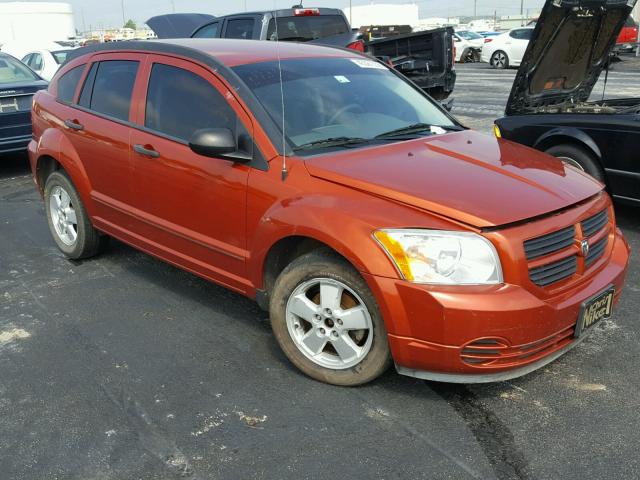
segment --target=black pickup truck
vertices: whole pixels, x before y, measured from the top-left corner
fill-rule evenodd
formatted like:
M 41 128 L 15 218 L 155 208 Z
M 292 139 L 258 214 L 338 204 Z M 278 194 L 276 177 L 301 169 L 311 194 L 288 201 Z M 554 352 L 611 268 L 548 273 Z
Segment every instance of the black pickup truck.
M 453 30 L 449 28 L 395 36 L 366 42 L 360 32 L 352 30 L 342 10 L 330 8 L 312 8 L 296 6 L 289 9 L 240 13 L 217 17 L 201 14 L 172 14 L 156 16 L 146 22 L 159 38 L 225 38 L 306 42 L 357 50 L 383 59 L 437 99 L 442 100 L 448 97 L 455 85 L 456 74 L 454 69 Z

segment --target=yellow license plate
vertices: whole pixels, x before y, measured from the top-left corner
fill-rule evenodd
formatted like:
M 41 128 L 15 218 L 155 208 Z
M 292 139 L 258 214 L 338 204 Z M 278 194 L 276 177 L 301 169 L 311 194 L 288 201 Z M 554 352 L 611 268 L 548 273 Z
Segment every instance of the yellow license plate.
M 598 322 L 611 316 L 615 291 L 613 287 L 610 287 L 606 290 L 596 295 L 582 304 L 575 331 L 575 337 L 578 337 L 587 330 L 594 326 Z

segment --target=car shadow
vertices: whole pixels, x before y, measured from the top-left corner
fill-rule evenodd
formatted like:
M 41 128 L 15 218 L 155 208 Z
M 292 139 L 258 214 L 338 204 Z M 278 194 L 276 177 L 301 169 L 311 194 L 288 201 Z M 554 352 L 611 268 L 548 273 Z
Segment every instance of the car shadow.
M 10 154 L 0 154 L 0 180 L 27 175 L 30 173 L 30 169 L 28 157 L 26 153 L 14 153 Z

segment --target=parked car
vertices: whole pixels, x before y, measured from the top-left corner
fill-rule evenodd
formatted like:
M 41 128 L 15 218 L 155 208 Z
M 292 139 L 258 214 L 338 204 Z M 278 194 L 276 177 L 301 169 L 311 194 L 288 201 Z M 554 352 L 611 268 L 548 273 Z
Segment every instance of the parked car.
M 304 8 L 296 6 L 289 9 L 273 10 L 253 12 L 244 12 L 210 19 L 202 23 L 202 14 L 170 14 L 153 17 L 146 22 L 159 38 L 223 38 L 265 40 L 273 40 L 306 42 L 350 48 L 360 51 L 364 51 L 364 42 L 359 39 L 360 33 L 352 31 L 342 10 L 329 8 Z M 192 16 L 197 16 L 191 23 L 186 22 Z M 192 28 L 200 19 L 200 25 L 194 29 Z
M 65 61 L 68 54 L 73 49 L 60 49 L 55 51 L 47 50 L 41 50 L 31 51 L 20 60 L 27 65 L 41 77 L 49 82 L 60 66 Z
M 481 53 L 484 42 L 484 37 L 478 33 L 468 30 L 456 30 L 454 33 L 454 39 L 456 51 L 456 61 L 462 63 L 471 63 L 480 61 Z
M 404 34 L 365 42 L 358 31 L 352 31 L 345 15 L 341 10 L 326 8 L 305 8 L 295 6 L 289 9 L 239 13 L 212 19 L 191 30 L 200 17 L 190 19 L 190 25 L 185 25 L 190 16 L 199 14 L 171 14 L 154 17 L 146 22 L 159 38 L 224 38 L 291 41 L 347 48 L 377 56 L 396 68 L 435 98 L 441 100 L 447 99 L 455 87 L 456 75 L 454 65 L 453 28 L 443 28 L 422 32 Z
M 510 379 L 545 365 L 581 341 L 598 321 L 608 316 L 620 296 L 629 255 L 628 246 L 616 225 L 612 205 L 600 182 L 537 151 L 465 129 L 424 92 L 388 66 L 356 51 L 301 44 L 235 40 L 184 39 L 148 42 L 122 42 L 87 48 L 60 69 L 48 90 L 37 93 L 33 109 L 34 137 L 28 148 L 34 178 L 44 198 L 48 224 L 58 248 L 70 258 L 87 258 L 99 252 L 109 235 L 157 257 L 254 299 L 269 312 L 275 338 L 292 363 L 312 378 L 339 385 L 354 385 L 373 380 L 393 362 L 400 373 L 426 379 L 456 382 L 483 382 Z
M 638 25 L 630 15 L 626 20 L 624 26 L 617 37 L 615 51 L 617 53 L 626 53 L 636 51 L 638 40 Z
M 529 27 L 523 27 L 521 28 L 516 28 L 497 36 L 485 38 L 481 58 L 481 62 L 488 63 L 494 68 L 499 69 L 506 69 L 510 67 L 515 67 L 520 65 L 532 35 L 533 28 Z
M 47 88 L 47 82 L 15 58 L 5 53 L 0 52 L 0 154 L 9 152 L 22 151 L 26 150 L 27 145 L 31 139 L 32 132 L 30 114 L 32 98 L 36 91 Z
M 529 49 L 517 73 L 506 108 L 506 117 L 496 120 L 497 132 L 503 137 L 548 153 L 586 172 L 606 184 L 613 196 L 629 202 L 640 203 L 640 159 L 637 153 L 640 136 L 640 98 L 632 98 L 598 101 L 589 101 L 592 90 L 605 66 L 630 9 L 627 3 L 608 3 L 595 13 L 588 14 L 578 13 L 568 6 L 557 6 L 548 1 L 532 37 L 532 45 L 546 45 L 545 49 Z M 606 31 L 607 35 L 585 38 L 587 32 Z

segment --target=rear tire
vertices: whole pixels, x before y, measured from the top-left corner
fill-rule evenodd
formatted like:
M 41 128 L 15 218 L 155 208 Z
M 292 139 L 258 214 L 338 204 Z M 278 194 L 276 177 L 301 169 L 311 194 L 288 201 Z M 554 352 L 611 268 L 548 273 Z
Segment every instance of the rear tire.
M 65 171 L 58 170 L 53 172 L 47 177 L 44 190 L 45 208 L 47 219 L 52 236 L 58 247 L 68 258 L 73 259 L 87 258 L 95 255 L 106 246 L 110 238 L 100 234 L 92 225 L 75 187 Z
M 490 62 L 491 66 L 496 69 L 508 69 L 510 63 L 508 55 L 503 50 L 497 50 L 492 54 Z
M 544 152 L 558 158 L 564 162 L 582 170 L 601 182 L 605 184 L 604 172 L 593 155 L 584 148 L 575 145 L 567 144 L 561 144 L 549 148 Z
M 294 365 L 311 378 L 334 385 L 345 386 L 356 386 L 372 381 L 388 369 L 391 359 L 385 326 L 376 302 L 365 281 L 353 267 L 331 251 L 318 250 L 299 257 L 286 267 L 276 281 L 271 296 L 270 307 L 271 325 L 277 341 L 285 354 Z

